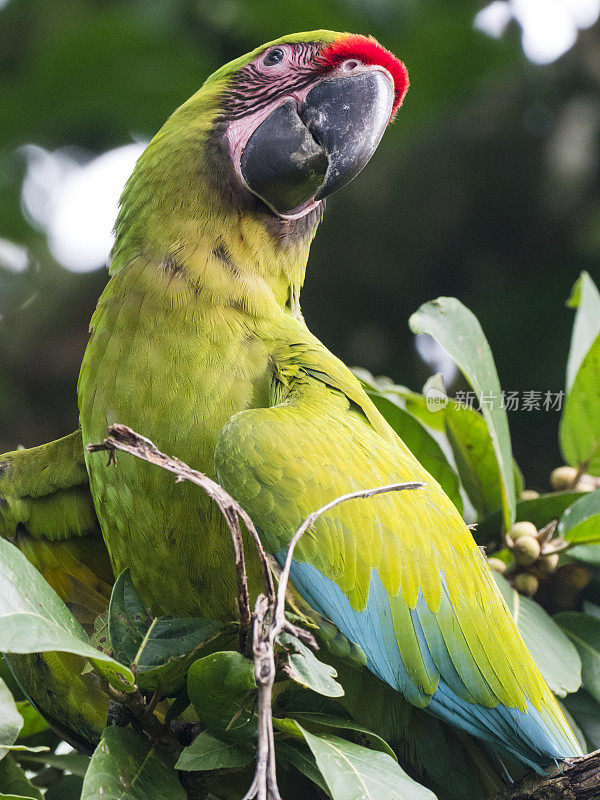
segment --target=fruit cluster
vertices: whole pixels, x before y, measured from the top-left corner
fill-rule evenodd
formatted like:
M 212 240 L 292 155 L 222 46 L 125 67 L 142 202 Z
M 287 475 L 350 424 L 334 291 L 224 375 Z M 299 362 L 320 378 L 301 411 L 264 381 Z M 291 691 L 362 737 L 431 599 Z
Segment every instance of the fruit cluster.
M 556 544 L 549 541 L 556 524 L 545 527 L 538 531 L 533 523 L 528 521 L 515 522 L 506 538 L 508 548 L 513 558 L 513 563 L 510 567 L 505 561 L 499 558 L 488 558 L 488 565 L 494 570 L 506 575 L 517 590 L 522 594 L 529 596 L 535 595 L 539 587 L 539 582 L 557 569 L 560 556 L 555 551 Z
M 567 542 L 553 537 L 557 522 L 553 521 L 540 529 L 530 521 L 515 522 L 506 535 L 506 547 L 487 560 L 491 569 L 505 576 L 519 593 L 531 597 L 537 594 L 541 586 L 547 589 L 540 593 L 549 606 L 554 606 L 557 595 L 571 599 L 565 604 L 561 601 L 556 611 L 572 607 L 572 599 L 579 595 L 592 578 L 589 569 L 582 565 L 567 562 L 559 566 L 559 554 L 568 548 Z M 600 478 L 583 473 L 568 465 L 564 465 L 554 469 L 550 476 L 551 487 L 556 491 L 594 491 L 600 488 Z M 520 501 L 534 500 L 540 497 L 538 492 L 531 490 L 522 490 Z M 554 574 L 555 591 L 548 592 L 548 578 Z

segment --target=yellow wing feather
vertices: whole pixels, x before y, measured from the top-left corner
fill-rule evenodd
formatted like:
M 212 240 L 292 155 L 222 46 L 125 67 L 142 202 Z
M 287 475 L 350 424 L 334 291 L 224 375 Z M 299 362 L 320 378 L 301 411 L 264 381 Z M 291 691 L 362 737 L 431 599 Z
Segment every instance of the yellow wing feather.
M 425 488 L 348 502 L 323 515 L 298 544 L 295 557 L 295 583 L 321 614 L 331 617 L 349 638 L 362 646 L 377 674 L 403 691 L 413 703 L 426 706 L 443 681 L 463 700 L 489 709 L 501 705 L 524 713 L 533 708 L 551 722 L 552 736 L 573 753 L 578 749 L 564 717 L 526 648 L 478 547 L 455 507 L 375 409 L 352 374 L 295 320 L 287 321 L 288 344 L 278 350 L 275 357 L 277 404 L 270 408 L 245 411 L 235 416 L 222 432 L 216 453 L 217 474 L 257 522 L 268 548 L 282 558 L 291 537 L 308 514 L 334 498 L 348 492 L 401 481 L 424 481 Z M 373 623 L 371 598 L 377 602 L 382 631 L 376 637 L 364 629 Z

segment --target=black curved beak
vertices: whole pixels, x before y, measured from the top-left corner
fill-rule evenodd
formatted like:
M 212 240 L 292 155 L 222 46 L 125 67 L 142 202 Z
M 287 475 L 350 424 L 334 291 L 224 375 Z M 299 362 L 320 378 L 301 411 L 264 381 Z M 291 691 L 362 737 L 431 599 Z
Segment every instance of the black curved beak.
M 377 148 L 389 121 L 394 99 L 392 78 L 378 68 L 353 75 L 323 81 L 308 93 L 303 107 L 298 114 L 295 101 L 290 99 L 270 114 L 252 134 L 242 154 L 241 171 L 248 188 L 279 215 L 291 216 L 347 184 L 364 168 Z

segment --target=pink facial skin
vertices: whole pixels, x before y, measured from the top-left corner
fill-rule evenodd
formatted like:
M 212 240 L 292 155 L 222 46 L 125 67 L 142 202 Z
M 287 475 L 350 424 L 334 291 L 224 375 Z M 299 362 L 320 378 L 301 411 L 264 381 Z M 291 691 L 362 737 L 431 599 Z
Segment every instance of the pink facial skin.
M 265 103 L 260 103 L 256 110 L 233 119 L 227 124 L 226 133 L 230 154 L 236 175 L 242 186 L 251 191 L 245 181 L 241 171 L 241 159 L 245 146 L 254 132 L 273 111 L 291 99 L 295 101 L 300 114 L 307 95 L 315 86 L 324 81 L 352 74 L 357 75 L 364 72 L 376 70 L 385 74 L 393 88 L 395 80 L 386 68 L 378 64 L 364 64 L 357 58 L 348 58 L 335 66 L 324 70 L 322 64 L 312 59 L 306 59 L 306 46 L 286 44 L 267 49 L 244 69 L 248 72 L 246 86 L 256 87 L 255 91 L 258 97 L 268 93 L 272 97 Z M 311 199 L 305 203 L 291 215 L 282 214 L 272 209 L 282 220 L 293 220 L 305 216 L 322 202 Z M 264 64 L 273 50 L 281 50 L 284 54 L 283 59 L 275 64 Z

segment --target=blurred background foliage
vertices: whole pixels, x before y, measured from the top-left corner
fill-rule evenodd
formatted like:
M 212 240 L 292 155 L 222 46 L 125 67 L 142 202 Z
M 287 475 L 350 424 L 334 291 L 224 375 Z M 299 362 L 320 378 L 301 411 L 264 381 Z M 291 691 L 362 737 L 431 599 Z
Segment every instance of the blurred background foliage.
M 573 315 L 564 303 L 578 274 L 585 269 L 597 280 L 600 245 L 600 184 L 598 173 L 600 118 L 600 33 L 597 0 L 355 0 L 30 0 L 0 0 L 0 451 L 33 445 L 70 432 L 78 424 L 75 387 L 91 314 L 108 276 L 104 266 L 116 196 L 142 147 L 176 106 L 189 97 L 216 67 L 263 42 L 289 32 L 323 27 L 372 34 L 406 61 L 412 83 L 405 104 L 366 171 L 331 201 L 313 248 L 302 303 L 308 325 L 341 359 L 419 390 L 433 368 L 445 373 L 450 394 L 463 386 L 443 352 L 414 340 L 406 320 L 421 303 L 439 295 L 456 296 L 478 316 L 494 351 L 502 388 L 511 391 L 561 391 Z M 544 488 L 549 471 L 561 461 L 557 446 L 558 411 L 510 411 L 514 451 L 531 488 Z

